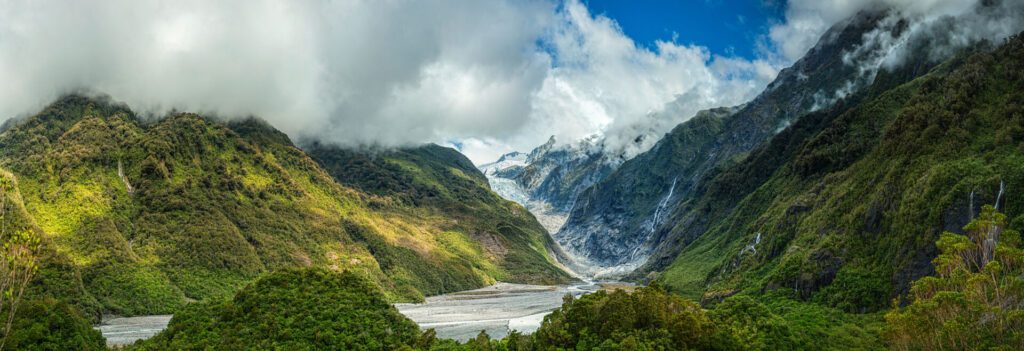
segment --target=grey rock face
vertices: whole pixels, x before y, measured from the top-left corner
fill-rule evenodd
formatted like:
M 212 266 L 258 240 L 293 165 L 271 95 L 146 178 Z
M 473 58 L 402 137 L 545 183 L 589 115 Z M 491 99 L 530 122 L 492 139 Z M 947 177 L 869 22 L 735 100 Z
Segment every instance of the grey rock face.
M 574 145 L 557 145 L 554 136 L 548 142 L 531 151 L 521 172 L 513 178 L 526 190 L 532 199 L 546 202 L 559 212 L 568 213 L 580 193 L 608 175 L 618 164 L 610 159 L 595 140 L 589 139 Z
M 487 175 L 494 190 L 505 198 L 518 202 L 531 211 L 551 233 L 557 233 L 562 226 L 579 193 L 602 179 L 610 173 L 618 163 L 604 154 L 600 145 L 593 139 L 584 140 L 574 145 L 558 145 L 555 138 L 551 137 L 546 143 L 534 149 L 528 154 L 514 152 L 504 155 L 495 162 L 480 166 L 481 171 Z
M 663 258 L 643 269 L 648 270 L 661 268 L 671 260 L 673 247 L 692 240 L 705 230 L 699 214 L 679 212 L 679 208 L 694 196 L 719 167 L 730 164 L 776 134 L 802 115 L 833 103 L 852 87 L 856 88 L 862 79 L 870 79 L 848 61 L 847 53 L 860 46 L 864 33 L 875 29 L 885 13 L 864 13 L 837 25 L 827 32 L 805 57 L 781 72 L 762 94 L 743 106 L 704 111 L 673 129 L 650 150 L 624 163 L 601 181 L 581 192 L 570 212 L 567 222 L 554 237 L 564 249 L 592 272 L 622 274 L 644 265 L 654 253 Z M 692 227 L 692 230 L 678 230 L 680 225 Z

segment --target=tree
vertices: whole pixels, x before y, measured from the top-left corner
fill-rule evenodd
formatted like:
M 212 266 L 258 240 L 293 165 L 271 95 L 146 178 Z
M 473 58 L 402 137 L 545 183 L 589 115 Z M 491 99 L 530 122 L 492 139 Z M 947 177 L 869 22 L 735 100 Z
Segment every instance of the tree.
M 599 291 L 576 299 L 566 298 L 562 307 L 554 311 L 546 317 L 542 325 L 532 336 L 535 350 L 630 350 L 663 349 L 671 350 L 694 349 L 729 349 L 715 344 L 716 327 L 698 304 L 669 293 L 655 282 L 650 286 L 636 289 L 632 294 L 618 289 L 613 292 Z
M 27 286 L 38 269 L 37 262 L 37 253 L 39 245 L 39 239 L 23 219 L 11 212 L 17 210 L 12 199 L 15 187 L 13 176 L 0 172 L 0 246 L 0 302 L 0 315 L 3 319 L 3 336 L 0 340 L 0 350 L 4 349 L 19 304 Z
M 936 244 L 941 254 L 933 261 L 938 276 L 921 278 L 912 285 L 910 296 L 912 303 L 906 307 L 892 310 L 885 316 L 888 325 L 887 336 L 894 349 L 902 350 L 936 350 L 1011 349 L 1024 349 L 1024 252 L 1021 248 L 1020 233 L 1006 228 L 1006 217 L 991 206 L 985 206 L 979 216 L 964 227 L 967 236 L 944 232 Z

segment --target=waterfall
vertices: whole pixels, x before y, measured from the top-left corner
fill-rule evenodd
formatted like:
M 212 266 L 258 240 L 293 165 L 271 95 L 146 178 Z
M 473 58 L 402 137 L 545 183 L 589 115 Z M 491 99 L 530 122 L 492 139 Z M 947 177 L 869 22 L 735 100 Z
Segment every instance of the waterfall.
M 995 203 L 995 208 L 998 212 L 1000 209 L 1000 202 L 1005 190 L 1005 185 L 1004 181 L 1000 178 L 1000 185 L 997 197 Z
M 757 246 L 759 245 L 762 239 L 762 234 L 761 232 L 757 232 L 755 237 L 752 243 L 748 244 L 740 253 L 741 255 L 747 252 L 756 253 Z
M 668 204 L 668 202 L 672 196 L 678 179 L 678 177 L 675 177 L 671 186 L 668 193 L 659 203 L 653 216 L 650 227 L 649 231 L 653 232 L 660 221 L 664 211 Z
M 659 203 L 650 221 L 650 224 L 647 231 L 647 235 L 639 242 L 636 247 L 629 256 L 631 260 L 635 259 L 640 250 L 644 245 L 647 242 L 652 238 L 657 227 L 660 223 L 665 210 L 670 200 L 674 193 L 674 189 L 677 183 L 678 176 L 673 179 L 673 181 L 667 194 Z
M 134 194 L 134 189 L 128 180 L 124 173 L 122 162 L 119 158 L 117 166 L 118 166 L 117 172 L 118 176 L 123 182 L 125 184 L 127 193 L 130 195 Z

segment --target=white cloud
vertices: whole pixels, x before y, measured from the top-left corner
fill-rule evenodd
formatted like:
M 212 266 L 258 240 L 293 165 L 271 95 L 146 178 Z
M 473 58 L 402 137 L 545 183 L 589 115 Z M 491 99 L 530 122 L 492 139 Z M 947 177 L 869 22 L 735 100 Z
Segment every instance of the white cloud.
M 591 15 L 579 1 L 400 1 L 176 1 L 36 1 L 0 0 L 0 119 L 33 113 L 63 94 L 84 89 L 107 94 L 141 111 L 160 115 L 173 108 L 227 116 L 259 115 L 295 138 L 311 137 L 342 144 L 408 145 L 429 142 L 459 141 L 463 146 L 476 144 L 473 161 L 482 162 L 510 149 L 528 150 L 554 134 L 562 140 L 637 128 L 653 119 L 647 115 L 682 95 L 696 108 L 737 103 L 757 90 L 774 68 L 747 75 L 765 66 L 712 57 L 704 48 L 659 41 L 654 51 L 639 47 L 609 18 Z
M 173 108 L 230 117 L 258 115 L 295 138 L 309 137 L 347 145 L 403 146 L 428 142 L 459 143 L 475 162 L 488 162 L 507 150 L 526 151 L 555 135 L 563 142 L 602 134 L 605 146 L 630 155 L 646 149 L 664 133 L 699 110 L 742 103 L 760 91 L 783 64 L 803 54 L 830 25 L 869 5 L 900 3 L 916 13 L 959 13 L 966 0 L 883 1 L 792 0 L 784 23 L 772 28 L 769 37 L 778 54 L 755 60 L 716 56 L 699 46 L 657 41 L 652 50 L 636 44 L 609 18 L 593 15 L 579 0 L 437 0 L 249 1 L 152 0 L 67 1 L 57 0 L 0 0 L 0 120 L 33 113 L 63 94 L 84 89 L 107 94 L 140 111 L 161 114 Z
M 1017 18 L 1021 8 L 1019 0 L 994 0 L 990 1 L 968 0 L 788 0 L 784 21 L 770 28 L 769 37 L 777 54 L 787 60 L 794 61 L 803 56 L 831 26 L 864 10 L 892 9 L 894 14 L 908 19 L 912 26 L 933 23 L 942 18 L 957 18 L 961 20 L 975 12 L 979 4 L 986 2 L 991 3 L 994 8 L 1002 9 L 1004 13 L 992 14 L 975 14 L 992 20 L 987 24 L 972 22 L 962 22 L 957 26 L 960 33 L 970 33 L 978 30 L 985 31 L 985 27 L 1001 26 L 1004 32 L 1015 27 L 1015 22 L 996 20 L 992 15 L 1003 18 Z M 975 40 L 986 35 L 973 35 Z M 991 29 L 987 34 L 995 35 Z
M 900 66 L 911 58 L 917 61 L 931 60 L 937 62 L 949 57 L 957 51 L 982 40 L 998 43 L 1003 39 L 1024 29 L 1024 2 L 1017 0 L 791 0 L 788 5 L 785 23 L 772 27 L 769 34 L 776 51 L 768 55 L 794 61 L 806 53 L 831 26 L 862 11 L 885 11 L 877 27 L 863 35 L 860 42 L 854 49 L 843 54 L 844 64 L 857 67 L 860 74 L 836 92 L 817 92 L 818 104 L 824 106 L 851 93 L 874 80 L 875 75 L 880 69 Z
M 172 108 L 231 116 L 259 115 L 294 137 L 311 136 L 346 144 L 405 145 L 473 135 L 507 137 L 525 121 L 533 92 L 539 88 L 550 65 L 546 54 L 537 52 L 535 42 L 553 16 L 554 5 L 544 1 L 337 1 L 333 2 L 247 1 L 6 1 L 0 2 L 0 78 L 0 118 L 33 113 L 62 94 L 83 89 L 109 94 L 138 110 L 162 113 Z
M 657 41 L 653 50 L 639 46 L 623 32 L 613 20 L 603 16 L 593 16 L 583 4 L 570 0 L 557 16 L 552 32 L 547 36 L 549 49 L 558 60 L 548 73 L 540 90 L 535 94 L 529 123 L 524 130 L 530 141 L 525 145 L 539 145 L 550 135 L 556 135 L 557 140 L 569 142 L 596 134 L 604 136 L 603 144 L 611 153 L 623 153 L 630 156 L 648 149 L 664 133 L 702 109 L 739 104 L 753 97 L 775 76 L 778 68 L 762 60 L 753 61 L 712 56 L 705 47 L 682 45 L 673 42 Z M 633 143 L 640 136 L 645 137 L 643 143 Z

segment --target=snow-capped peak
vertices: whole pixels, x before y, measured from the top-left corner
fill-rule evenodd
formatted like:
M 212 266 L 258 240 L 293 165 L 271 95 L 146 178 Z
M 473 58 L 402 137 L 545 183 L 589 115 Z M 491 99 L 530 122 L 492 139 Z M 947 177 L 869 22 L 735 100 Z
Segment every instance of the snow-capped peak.
M 478 168 L 486 175 L 493 175 L 499 172 L 508 170 L 517 167 L 522 167 L 526 165 L 527 158 L 527 154 L 515 151 L 502 155 L 497 161 L 482 165 Z

